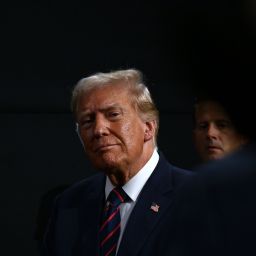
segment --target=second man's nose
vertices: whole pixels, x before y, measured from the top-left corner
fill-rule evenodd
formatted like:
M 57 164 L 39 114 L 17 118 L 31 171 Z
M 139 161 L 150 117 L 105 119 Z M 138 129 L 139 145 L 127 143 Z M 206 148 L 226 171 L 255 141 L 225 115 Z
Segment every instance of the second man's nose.
M 217 129 L 216 125 L 212 124 L 210 124 L 207 131 L 207 135 L 210 137 L 217 137 L 219 132 L 218 127 Z

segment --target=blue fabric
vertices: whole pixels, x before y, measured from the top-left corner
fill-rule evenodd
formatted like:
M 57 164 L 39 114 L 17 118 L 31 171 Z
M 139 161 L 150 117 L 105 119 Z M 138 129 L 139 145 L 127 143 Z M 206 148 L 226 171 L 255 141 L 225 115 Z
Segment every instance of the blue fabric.
M 121 203 L 127 201 L 128 197 L 122 188 L 114 188 L 109 195 L 106 204 L 103 215 L 103 218 L 99 234 L 100 238 L 100 248 L 101 256 L 107 256 L 105 255 L 111 256 L 116 254 L 116 250 L 119 237 L 120 233 L 120 223 L 121 225 L 120 211 L 119 207 Z
M 185 181 L 193 176 L 191 172 L 178 168 L 168 163 L 162 154 L 160 154 L 160 159 L 154 171 L 143 188 L 138 198 L 135 206 L 129 218 L 118 249 L 117 256 L 144 256 L 167 255 L 169 256 L 169 244 L 176 235 L 176 231 L 173 226 L 177 219 L 173 216 L 173 207 L 174 202 L 177 197 L 178 189 Z M 99 233 L 105 202 L 105 185 L 106 179 L 104 173 L 100 173 L 76 184 L 59 196 L 56 202 L 51 220 L 45 238 L 43 250 L 44 256 L 92 256 L 99 255 Z M 151 209 L 152 204 L 157 204 L 160 209 L 156 212 Z M 168 237 L 168 243 L 163 239 Z M 170 255 L 175 256 L 180 255 L 175 253 Z

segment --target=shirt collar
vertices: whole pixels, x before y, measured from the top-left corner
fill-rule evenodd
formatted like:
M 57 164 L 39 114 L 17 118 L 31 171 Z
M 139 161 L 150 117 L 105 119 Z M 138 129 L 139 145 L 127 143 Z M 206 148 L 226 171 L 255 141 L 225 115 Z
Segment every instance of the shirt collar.
M 127 194 L 131 199 L 132 201 L 136 201 L 137 198 L 143 187 L 154 170 L 159 160 L 159 155 L 156 149 L 155 149 L 152 155 L 146 164 L 139 170 L 140 171 L 122 187 Z M 112 190 L 114 187 L 109 178 L 107 176 L 106 181 L 105 189 L 105 193 L 106 199 Z

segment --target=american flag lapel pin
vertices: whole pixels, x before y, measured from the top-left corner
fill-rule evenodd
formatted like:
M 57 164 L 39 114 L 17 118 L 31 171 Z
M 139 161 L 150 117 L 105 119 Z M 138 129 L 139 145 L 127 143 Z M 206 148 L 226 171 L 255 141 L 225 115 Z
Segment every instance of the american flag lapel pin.
M 150 209 L 155 212 L 157 212 L 155 213 L 159 212 L 159 210 L 160 206 L 154 202 L 152 202 Z

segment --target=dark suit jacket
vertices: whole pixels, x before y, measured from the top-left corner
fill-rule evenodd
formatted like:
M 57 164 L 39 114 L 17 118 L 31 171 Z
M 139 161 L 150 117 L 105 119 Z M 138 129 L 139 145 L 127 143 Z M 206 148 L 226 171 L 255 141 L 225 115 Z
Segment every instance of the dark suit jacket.
M 170 249 L 166 255 L 193 256 L 217 256 L 256 255 L 256 248 L 255 244 L 256 232 L 256 143 L 251 143 L 239 151 L 221 160 L 215 161 L 200 167 L 197 171 L 198 175 L 193 176 L 191 180 L 185 185 L 179 193 L 177 201 L 179 203 L 173 207 L 173 215 L 175 219 L 175 237 L 169 240 Z
M 98 255 L 98 233 L 101 214 L 104 202 L 105 175 L 100 173 L 73 186 L 58 197 L 48 231 L 45 238 L 44 255 L 51 256 L 94 256 Z M 166 225 L 172 218 L 172 203 L 177 189 L 187 178 L 191 176 L 191 172 L 172 166 L 160 155 L 159 161 L 154 171 L 142 190 L 139 198 L 131 214 L 125 229 L 117 256 L 161 255 L 161 251 L 165 251 L 165 245 L 157 238 L 163 235 L 167 236 L 171 231 Z M 150 209 L 153 202 L 160 206 L 159 211 L 155 212 Z

